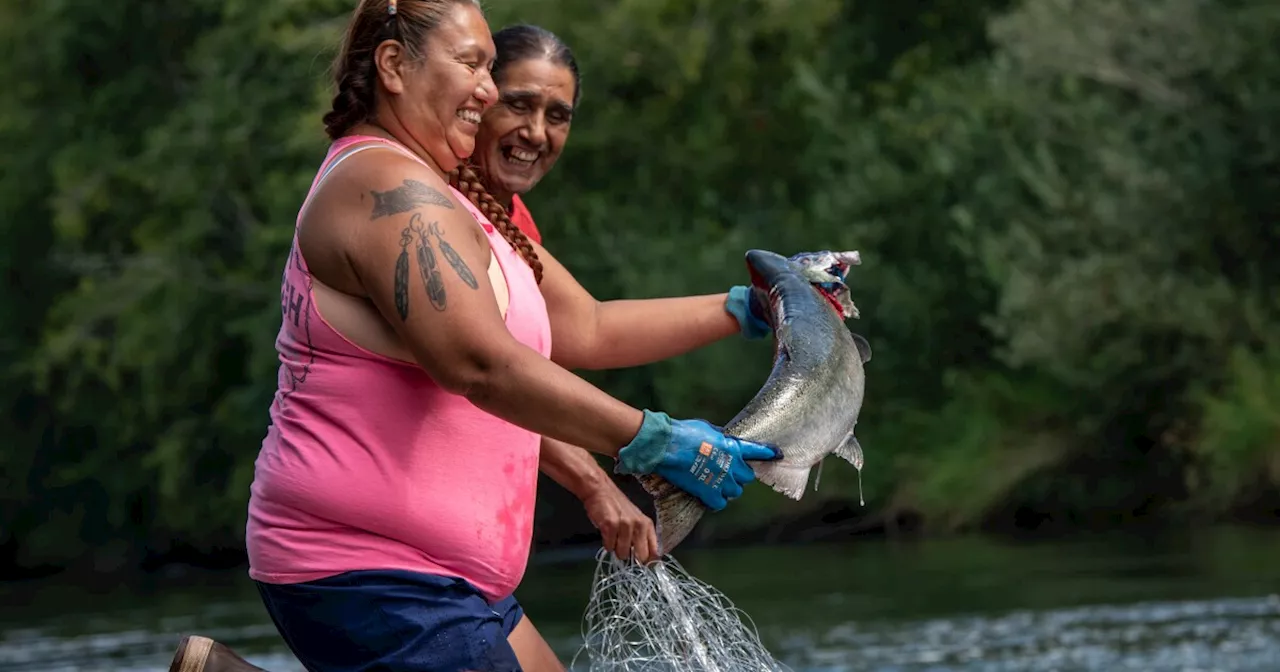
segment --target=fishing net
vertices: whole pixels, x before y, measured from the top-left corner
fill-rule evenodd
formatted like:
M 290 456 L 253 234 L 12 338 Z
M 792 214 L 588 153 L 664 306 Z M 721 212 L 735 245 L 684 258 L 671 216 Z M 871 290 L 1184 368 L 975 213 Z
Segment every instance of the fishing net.
M 763 645 L 750 618 L 719 591 L 689 574 L 670 554 L 649 565 L 621 560 L 603 548 L 597 555 L 597 566 L 583 623 L 583 643 L 570 665 L 573 669 L 594 672 L 665 672 L 671 670 L 690 670 L 698 672 L 782 671 L 790 668 L 775 659 Z M 796 271 L 818 289 L 842 318 L 858 317 L 845 280 L 849 267 L 861 264 L 858 252 L 803 253 L 789 258 Z M 666 518 L 677 526 L 697 520 L 705 508 L 685 494 L 685 504 L 667 505 Z M 659 509 L 675 487 L 653 476 L 640 478 L 642 486 L 657 499 Z M 686 524 L 679 534 L 663 536 L 672 529 L 663 523 L 664 514 L 659 510 L 657 523 L 661 547 L 668 550 L 678 544 L 692 524 Z M 821 322 L 803 322 L 811 329 L 829 328 Z M 861 459 L 845 458 L 855 463 L 860 473 Z
M 583 643 L 570 665 L 575 671 L 606 672 L 652 672 L 682 670 L 702 672 L 789 671 L 788 667 L 774 659 L 760 641 L 751 619 L 715 588 L 689 574 L 674 558 L 668 555 L 648 566 L 621 560 L 603 548 L 597 555 L 597 566 L 583 623 Z

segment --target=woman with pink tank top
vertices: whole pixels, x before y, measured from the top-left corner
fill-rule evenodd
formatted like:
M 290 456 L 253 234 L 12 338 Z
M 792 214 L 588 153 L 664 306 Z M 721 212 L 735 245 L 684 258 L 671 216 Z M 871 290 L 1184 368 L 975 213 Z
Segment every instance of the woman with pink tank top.
M 476 0 L 361 0 L 351 19 L 335 69 L 338 92 L 324 121 L 332 144 L 302 205 L 281 279 L 278 386 L 251 488 L 247 534 L 250 570 L 269 613 L 291 651 L 312 671 L 564 669 L 527 617 L 514 624 L 494 607 L 512 594 L 524 572 L 530 548 L 540 444 L 544 437 L 615 458 L 617 473 L 659 475 L 719 511 L 755 477 L 745 460 L 778 459 L 776 449 L 731 437 L 703 420 L 679 420 L 616 400 L 568 371 L 633 366 L 669 358 L 738 333 L 756 339 L 770 334 L 744 285 L 725 294 L 648 300 L 598 302 L 546 251 L 498 213 L 492 196 L 460 166 L 473 153 L 482 115 L 498 98 L 490 71 L 495 61 L 495 44 Z

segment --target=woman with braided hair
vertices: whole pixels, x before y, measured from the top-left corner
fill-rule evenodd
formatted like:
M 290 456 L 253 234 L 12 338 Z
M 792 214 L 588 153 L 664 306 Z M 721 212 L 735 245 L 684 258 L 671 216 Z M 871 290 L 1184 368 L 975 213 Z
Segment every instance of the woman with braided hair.
M 449 174 L 451 185 L 470 199 L 490 221 L 503 228 L 513 225 L 531 241 L 542 245 L 541 235 L 529 211 L 518 195 L 528 192 L 553 167 L 567 140 L 573 114 L 580 98 L 580 76 L 574 54 L 555 34 L 536 26 L 522 24 L 504 28 L 493 35 L 497 53 L 492 73 L 498 89 L 498 102 L 484 114 L 470 164 L 463 164 Z M 549 437 L 542 437 L 539 468 L 581 501 L 591 522 L 600 531 L 605 548 L 622 558 L 632 557 L 643 564 L 657 558 L 659 551 L 654 521 L 631 502 L 588 451 Z M 509 621 L 518 623 L 524 613 L 513 595 L 493 607 Z
M 499 90 L 499 101 L 485 113 L 470 166 L 460 166 L 455 175 L 474 171 L 493 200 L 519 229 L 539 245 L 543 244 L 541 235 L 521 196 L 529 191 L 553 168 L 567 141 L 575 111 L 581 98 L 579 69 L 572 51 L 557 35 L 539 26 L 520 24 L 501 29 L 492 36 L 498 53 L 492 73 Z
M 572 52 L 555 34 L 536 26 L 522 24 L 504 28 L 493 35 L 497 53 L 492 73 L 498 88 L 498 102 L 485 113 L 470 164 L 462 164 L 450 174 L 450 184 L 469 197 L 490 221 L 502 227 L 513 225 L 533 242 L 542 245 L 541 235 L 519 194 L 528 192 L 553 167 L 567 141 L 573 113 L 580 98 L 578 68 Z M 621 558 L 633 557 L 644 564 L 658 556 L 658 542 L 653 520 L 634 505 L 586 450 L 544 436 L 541 447 L 540 469 L 582 501 L 589 519 L 600 532 L 605 547 Z
M 298 215 L 281 285 L 278 386 L 251 487 L 246 536 L 251 575 L 284 641 L 309 670 L 559 670 L 561 666 L 528 619 L 506 619 L 493 608 L 519 585 L 530 550 L 540 442 L 543 436 L 613 457 L 618 473 L 659 475 L 718 511 L 755 478 L 747 460 L 777 460 L 778 450 L 729 436 L 705 421 L 673 419 L 663 413 L 631 407 L 587 383 L 568 369 L 633 366 L 674 356 L 735 333 L 766 335 L 769 327 L 752 310 L 744 287 L 722 295 L 597 303 L 549 253 L 500 215 L 494 223 L 473 203 L 489 204 L 481 183 L 458 180 L 466 195 L 445 181 L 473 152 L 483 113 L 497 101 L 494 41 L 476 0 L 359 0 L 334 69 L 338 90 L 323 121 L 332 143 Z

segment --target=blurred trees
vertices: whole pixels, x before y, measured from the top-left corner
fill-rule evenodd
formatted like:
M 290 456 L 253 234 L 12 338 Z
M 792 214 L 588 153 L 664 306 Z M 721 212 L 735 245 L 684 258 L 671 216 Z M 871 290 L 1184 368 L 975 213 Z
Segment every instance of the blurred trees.
M 743 250 L 860 249 L 865 263 L 850 274 L 862 319 L 850 323 L 875 349 L 859 433 L 868 456 L 865 480 L 869 511 L 917 513 L 932 528 L 952 529 L 982 522 L 1067 525 L 1275 508 L 1280 472 L 1279 266 L 1280 119 L 1280 7 L 1258 0 L 1083 0 L 852 2 L 817 0 L 554 2 L 487 4 L 492 27 L 532 21 L 558 32 L 575 49 L 583 72 L 584 100 L 559 167 L 528 198 L 551 248 L 600 299 L 720 291 L 743 280 Z M 8 559 L 26 565 L 80 561 L 107 567 L 186 545 L 206 551 L 241 544 L 246 496 L 275 380 L 278 277 L 296 212 L 325 146 L 319 118 L 330 97 L 328 69 L 350 1 L 194 0 L 184 3 L 0 0 L 7 95 L 0 102 L 0 259 L 11 289 L 0 297 L 5 452 L 0 453 L 0 539 Z M 724 421 L 748 400 L 768 372 L 770 345 L 729 340 L 672 362 L 587 376 L 632 403 Z M 795 505 L 760 487 L 701 527 L 704 532 L 853 494 L 853 471 L 827 464 L 821 490 Z

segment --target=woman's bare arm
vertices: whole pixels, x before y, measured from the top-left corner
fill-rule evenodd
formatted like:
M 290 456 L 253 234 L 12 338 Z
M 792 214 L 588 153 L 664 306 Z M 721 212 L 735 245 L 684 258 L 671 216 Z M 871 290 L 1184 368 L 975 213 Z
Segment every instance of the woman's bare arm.
M 557 440 L 543 437 L 540 450 L 540 468 L 545 474 L 580 500 L 586 500 L 604 487 L 615 487 L 608 474 L 587 451 Z
M 345 248 L 349 263 L 370 298 L 429 375 L 446 390 L 466 397 L 477 406 L 526 429 L 613 457 L 636 436 L 643 419 L 642 412 L 614 398 L 515 340 L 505 326 L 485 270 L 491 254 L 470 213 L 451 197 L 441 177 L 407 158 L 382 156 L 380 161 L 349 161 L 357 165 L 343 166 L 346 183 L 330 185 L 336 191 L 328 217 L 336 217 L 352 231 Z
M 635 300 L 598 301 L 544 248 L 535 243 L 534 248 L 543 264 L 544 274 L 541 287 L 552 321 L 553 360 L 567 368 L 604 369 L 637 366 L 677 356 L 741 332 L 738 322 L 725 308 L 726 294 Z
M 619 488 L 591 454 L 580 448 L 543 436 L 540 455 L 540 470 L 577 497 L 583 504 L 589 520 L 601 532 L 603 546 L 621 558 L 633 557 L 641 563 L 646 563 L 658 557 L 658 544 L 654 522 L 633 503 Z

